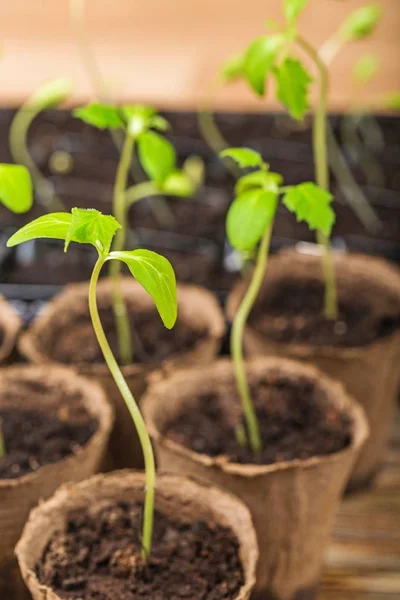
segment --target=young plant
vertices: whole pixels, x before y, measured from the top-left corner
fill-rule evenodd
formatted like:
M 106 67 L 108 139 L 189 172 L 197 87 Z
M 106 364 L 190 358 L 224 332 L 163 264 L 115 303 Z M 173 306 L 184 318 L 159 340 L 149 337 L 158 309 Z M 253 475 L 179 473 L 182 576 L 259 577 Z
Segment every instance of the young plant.
M 261 440 L 258 423 L 250 393 L 243 355 L 243 332 L 249 316 L 259 293 L 267 268 L 271 235 L 279 199 L 290 212 L 295 214 L 298 221 L 305 221 L 311 229 L 329 238 L 335 219 L 335 215 L 331 205 L 333 197 L 327 190 L 310 182 L 289 186 L 282 186 L 283 179 L 281 175 L 270 171 L 260 154 L 248 148 L 230 148 L 221 152 L 219 156 L 235 161 L 240 168 L 253 168 L 251 172 L 239 177 L 235 187 L 235 198 L 228 211 L 226 224 L 227 234 L 230 243 L 236 250 L 247 253 L 256 251 L 255 266 L 249 285 L 234 318 L 231 334 L 231 351 L 237 387 L 241 400 L 246 425 L 246 429 L 238 428 L 237 437 L 240 444 L 246 444 L 248 439 L 252 451 L 257 454 L 261 449 Z
M 29 172 L 25 167 L 20 165 L 6 164 L 2 163 L 0 166 L 0 202 L 9 210 L 17 214 L 25 213 L 31 209 L 33 202 L 33 197 L 32 184 Z M 0 422 L 0 459 L 6 455 L 6 448 L 3 434 L 1 420 Z
M 37 89 L 32 95 L 21 107 L 16 113 L 10 127 L 9 138 L 10 152 L 15 163 L 23 165 L 29 170 L 37 193 L 38 200 L 47 211 L 64 209 L 62 200 L 56 195 L 53 184 L 43 175 L 37 167 L 28 149 L 28 135 L 31 124 L 41 112 L 54 108 L 61 104 L 68 96 L 71 92 L 71 85 L 70 81 L 64 78 L 58 78 L 47 82 Z
M 74 110 L 73 115 L 84 122 L 103 130 L 107 129 L 112 131 L 123 130 L 124 140 L 113 191 L 113 214 L 122 227 L 116 233 L 113 245 L 114 251 L 118 252 L 124 250 L 128 229 L 127 217 L 129 209 L 133 204 L 143 199 L 164 193 L 177 196 L 188 197 L 194 193 L 196 186 L 189 174 L 184 169 L 177 169 L 174 146 L 158 132 L 165 132 L 169 123 L 151 107 L 140 105 L 129 105 L 118 107 L 105 104 L 94 103 L 85 107 Z M 111 264 L 110 272 L 113 282 L 113 307 L 119 344 L 121 361 L 124 365 L 133 361 L 133 348 L 129 318 L 120 285 L 121 263 L 117 261 Z M 150 179 L 127 189 L 130 169 L 135 149 L 141 165 Z
M 98 257 L 91 276 L 88 295 L 90 315 L 95 333 L 106 363 L 130 413 L 138 434 L 144 456 L 146 485 L 143 521 L 143 556 L 147 557 L 151 550 L 154 511 L 155 463 L 151 442 L 138 406 L 127 384 L 110 347 L 101 322 L 97 304 L 96 287 L 101 270 L 106 262 L 121 262 L 126 264 L 134 278 L 140 283 L 153 299 L 156 307 L 165 326 L 170 329 L 175 323 L 177 316 L 177 299 L 175 274 L 169 261 L 155 252 L 139 249 L 131 251 L 111 251 L 111 242 L 121 226 L 113 216 L 102 215 L 98 210 L 73 208 L 71 213 L 55 213 L 42 216 L 21 228 L 7 241 L 9 247 L 31 240 L 41 238 L 50 238 L 64 240 L 66 252 L 71 242 L 90 244 L 96 248 Z

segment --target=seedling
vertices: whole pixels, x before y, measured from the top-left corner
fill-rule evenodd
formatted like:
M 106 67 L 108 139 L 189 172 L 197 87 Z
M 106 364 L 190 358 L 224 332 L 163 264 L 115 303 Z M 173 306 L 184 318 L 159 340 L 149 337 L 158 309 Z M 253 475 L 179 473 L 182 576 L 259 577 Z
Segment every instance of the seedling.
M 57 107 L 67 98 L 71 91 L 71 85 L 70 81 L 64 78 L 58 78 L 47 82 L 37 89 L 33 94 L 21 107 L 16 113 L 12 122 L 9 135 L 9 142 L 11 154 L 15 163 L 23 165 L 29 170 L 37 193 L 38 200 L 47 211 L 64 209 L 62 200 L 56 195 L 53 184 L 43 175 L 37 167 L 29 151 L 27 141 L 29 130 L 33 122 L 41 112 Z
M 113 198 L 113 214 L 122 227 L 116 233 L 112 249 L 118 252 L 124 250 L 128 228 L 127 217 L 129 208 L 135 203 L 146 198 L 164 193 L 171 195 L 185 197 L 191 196 L 196 188 L 196 184 L 185 170 L 177 168 L 174 146 L 158 132 L 165 132 L 169 123 L 151 107 L 140 105 L 129 105 L 118 107 L 105 104 L 94 103 L 85 107 L 74 110 L 74 116 L 99 129 L 118 130 L 125 132 L 124 142 L 115 180 Z M 113 281 L 113 303 L 121 360 L 123 364 L 131 364 L 133 357 L 133 348 L 129 318 L 120 285 L 121 261 L 113 261 L 110 271 Z M 127 189 L 130 167 L 136 147 L 140 163 L 150 180 L 135 185 Z
M 26 168 L 20 165 L 6 164 L 0 164 L 0 202 L 9 210 L 17 214 L 25 213 L 31 209 L 33 202 L 32 184 L 29 172 Z M 2 425 L 0 420 L 0 459 L 6 455 L 6 448 L 2 430 Z
M 7 245 L 14 246 L 27 241 L 42 238 L 60 239 L 65 241 L 66 252 L 71 242 L 90 244 L 96 248 L 98 256 L 91 276 L 88 295 L 90 315 L 97 340 L 111 374 L 127 406 L 137 431 L 144 457 L 146 484 L 143 525 L 143 556 L 148 557 L 151 550 L 154 510 L 155 470 L 154 456 L 151 443 L 142 415 L 113 354 L 102 325 L 98 309 L 96 292 L 99 275 L 106 262 L 120 262 L 126 264 L 132 275 L 151 296 L 165 326 L 170 329 L 174 326 L 177 316 L 177 299 L 175 275 L 172 267 L 168 260 L 155 252 L 141 249 L 130 251 L 110 251 L 111 243 L 116 233 L 121 230 L 121 226 L 113 216 L 103 215 L 96 210 L 74 208 L 70 213 L 62 212 L 45 215 L 24 226 L 9 239 Z
M 230 148 L 221 152 L 220 157 L 234 160 L 240 168 L 251 168 L 255 170 L 240 177 L 235 185 L 235 198 L 228 211 L 226 225 L 228 238 L 232 247 L 241 252 L 256 251 L 255 266 L 251 280 L 234 319 L 231 334 L 231 350 L 237 387 L 241 400 L 247 431 L 241 427 L 237 429 L 237 439 L 242 444 L 246 444 L 248 439 L 253 452 L 257 454 L 261 449 L 261 441 L 258 423 L 251 396 L 243 356 L 243 332 L 249 316 L 259 293 L 267 268 L 271 234 L 280 197 L 285 207 L 296 216 L 298 221 L 305 221 L 311 229 L 327 237 L 330 235 L 335 219 L 335 215 L 331 205 L 333 197 L 327 190 L 311 182 L 307 182 L 291 186 L 282 186 L 283 179 L 280 174 L 271 172 L 259 153 L 247 148 Z

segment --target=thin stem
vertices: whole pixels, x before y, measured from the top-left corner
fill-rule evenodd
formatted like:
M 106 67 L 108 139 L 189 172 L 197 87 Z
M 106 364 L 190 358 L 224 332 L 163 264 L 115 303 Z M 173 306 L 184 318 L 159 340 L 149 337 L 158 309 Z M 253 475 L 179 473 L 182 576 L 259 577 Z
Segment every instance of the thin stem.
M 329 86 L 329 76 L 328 71 L 324 63 L 320 58 L 317 51 L 304 39 L 299 36 L 295 39 L 299 45 L 308 55 L 312 60 L 317 68 L 319 75 L 319 99 L 314 118 L 313 135 L 313 145 L 314 153 L 316 182 L 321 188 L 329 190 L 329 178 L 327 144 L 327 102 Z M 325 282 L 324 312 L 327 319 L 336 319 L 338 315 L 338 305 L 334 264 L 330 250 L 329 238 L 318 231 L 317 240 L 322 249 L 322 264 Z
M 3 432 L 2 423 L 0 420 L 0 459 L 5 457 L 7 453 L 6 450 L 5 442 Z
M 28 131 L 33 121 L 41 111 L 41 106 L 32 106 L 28 102 L 21 107 L 15 115 L 10 127 L 9 140 L 10 152 L 15 163 L 24 165 L 29 170 L 38 196 L 38 200 L 48 212 L 64 211 L 65 209 L 63 202 L 55 193 L 53 184 L 40 172 L 30 154 L 27 141 Z
M 154 511 L 154 501 L 156 476 L 154 455 L 151 443 L 142 415 L 112 352 L 102 326 L 98 310 L 96 292 L 99 275 L 106 258 L 99 256 L 93 271 L 90 282 L 89 291 L 89 309 L 96 337 L 107 365 L 128 409 L 136 428 L 142 449 L 144 459 L 146 487 L 145 493 L 142 543 L 143 547 L 142 554 L 146 558 L 150 555 L 152 542 Z
M 272 224 L 266 228 L 258 250 L 255 267 L 251 281 L 245 295 L 242 300 L 234 319 L 231 334 L 231 353 L 234 365 L 235 377 L 242 404 L 243 411 L 247 427 L 249 440 L 252 451 L 256 454 L 260 452 L 261 448 L 261 440 L 257 418 L 251 397 L 243 354 L 243 338 L 244 330 L 247 320 L 258 295 L 266 272 L 272 228 Z
M 125 139 L 114 185 L 113 204 L 113 214 L 121 226 L 114 239 L 113 250 L 118 251 L 123 251 L 125 247 L 127 228 L 127 206 L 125 196 L 130 167 L 134 146 L 134 138 L 127 133 Z M 130 364 L 133 359 L 133 352 L 131 330 L 128 311 L 122 290 L 121 281 L 121 261 L 112 261 L 110 268 L 110 273 L 112 280 L 112 300 L 116 326 L 120 356 L 122 364 Z
M 125 202 L 127 207 L 129 207 L 141 200 L 152 196 L 156 196 L 160 194 L 160 190 L 154 182 L 150 181 L 143 181 L 145 182 L 135 184 L 126 190 L 125 195 Z

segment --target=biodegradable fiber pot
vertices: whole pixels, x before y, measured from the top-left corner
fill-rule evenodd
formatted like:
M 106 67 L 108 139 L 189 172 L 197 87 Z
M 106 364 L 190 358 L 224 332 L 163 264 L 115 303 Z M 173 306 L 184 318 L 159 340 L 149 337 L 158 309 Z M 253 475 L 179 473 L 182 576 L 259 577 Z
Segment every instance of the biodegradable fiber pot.
M 59 347 L 64 346 L 66 353 L 62 358 L 81 374 L 95 379 L 102 384 L 115 409 L 116 417 L 110 444 L 111 461 L 114 467 L 143 467 L 143 461 L 138 439 L 130 415 L 105 363 L 101 360 L 94 361 L 88 353 L 95 352 L 95 357 L 99 356 L 99 350 L 89 316 L 88 301 L 88 284 L 67 285 L 61 294 L 56 297 L 36 319 L 30 329 L 21 337 L 19 347 L 22 354 L 29 360 L 37 364 L 51 364 L 60 362 Z M 151 344 L 148 361 L 136 362 L 123 367 L 122 371 L 137 401 L 146 389 L 149 374 L 155 371 L 161 371 L 164 377 L 177 366 L 185 367 L 197 364 L 208 364 L 218 354 L 225 328 L 224 317 L 215 297 L 206 290 L 195 286 L 178 285 L 179 314 L 175 329 L 170 332 L 165 329 L 149 295 L 132 277 L 123 279 L 123 291 L 129 311 L 133 318 L 147 315 L 153 329 L 145 332 L 149 338 L 155 336 L 154 340 L 143 337 L 143 345 Z M 108 316 L 108 328 L 103 321 L 107 335 L 115 337 L 114 321 L 111 310 L 111 280 L 105 279 L 98 284 L 98 303 L 100 312 Z M 150 354 L 157 350 L 157 334 L 161 338 L 159 358 Z M 173 346 L 175 339 L 183 340 L 182 346 Z M 169 355 L 169 342 L 173 351 Z M 140 335 L 140 326 L 137 330 Z
M 22 326 L 22 319 L 4 297 L 0 295 L 0 330 L 1 334 L 0 341 L 0 362 L 1 364 L 7 361 L 16 345 L 17 339 Z
M 77 375 L 70 369 L 59 367 L 41 367 L 32 365 L 7 368 L 0 370 L 0 408 L 47 411 L 46 409 L 58 409 L 65 412 L 65 419 L 68 420 L 69 406 L 59 407 L 54 405 L 50 390 L 55 387 L 59 390 L 65 390 L 65 396 L 79 394 L 80 401 L 90 417 L 97 420 L 96 430 L 87 442 L 74 453 L 59 461 L 43 465 L 38 469 L 15 478 L 0 479 L 0 598 L 10 600 L 19 599 L 20 578 L 13 556 L 13 551 L 28 517 L 30 511 L 41 499 L 50 497 L 61 484 L 69 481 L 78 482 L 96 473 L 101 463 L 111 430 L 113 417 L 112 410 L 101 387 L 97 384 Z M 42 395 L 40 389 L 49 389 L 49 395 Z M 35 393 L 29 398 L 29 388 Z M 18 396 L 18 406 L 15 405 Z
M 313 285 L 319 282 L 322 289 L 322 275 L 320 257 L 293 251 L 285 251 L 270 260 L 266 279 L 244 335 L 245 350 L 248 356 L 261 355 L 285 356 L 310 362 L 331 376 L 340 380 L 352 396 L 364 407 L 370 426 L 370 436 L 361 453 L 352 474 L 349 489 L 357 489 L 369 483 L 379 470 L 387 444 L 399 387 L 400 331 L 400 271 L 381 259 L 363 255 L 341 254 L 334 257 L 340 305 L 344 301 L 357 314 L 363 318 L 364 311 L 371 314 L 374 320 L 369 320 L 367 326 L 374 325 L 384 331 L 387 326 L 388 332 L 371 339 L 362 345 L 351 346 L 314 344 L 293 342 L 289 338 L 278 342 L 263 332 L 258 320 L 268 299 L 279 293 L 280 286 L 292 284 L 288 296 L 300 296 L 299 305 L 301 314 L 301 293 L 308 281 Z M 243 280 L 232 292 L 227 303 L 228 318 L 233 319 L 247 283 Z M 289 320 L 293 331 L 296 327 L 293 314 L 285 320 L 285 314 L 274 313 L 275 323 L 279 321 L 282 329 Z M 315 293 L 313 311 L 318 314 L 320 303 L 315 306 Z
M 222 360 L 207 369 L 195 369 L 177 373 L 167 381 L 157 383 L 150 387 L 143 401 L 144 414 L 149 431 L 154 441 L 160 469 L 191 475 L 214 483 L 238 496 L 250 509 L 256 530 L 260 555 L 255 589 L 257 599 L 292 600 L 312 598 L 319 580 L 323 551 L 328 542 L 336 509 L 356 455 L 368 434 L 368 426 L 362 409 L 345 392 L 341 384 L 332 380 L 313 367 L 285 359 L 261 357 L 248 362 L 248 373 L 253 381 L 267 380 L 269 385 L 278 386 L 284 381 L 295 384 L 301 380 L 311 383 L 321 406 L 332 407 L 349 418 L 351 441 L 343 450 L 328 455 L 266 464 L 242 464 L 230 462 L 226 455 L 212 456 L 195 452 L 164 433 L 173 421 L 187 411 L 195 411 L 204 398 L 218 396 L 218 390 L 231 389 L 234 394 L 234 379 L 231 362 Z M 238 405 L 236 401 L 222 407 L 228 422 Z
M 123 471 L 97 476 L 78 485 L 61 487 L 52 498 L 38 507 L 32 512 L 16 549 L 16 553 L 23 578 L 34 600 L 61 600 L 56 593 L 38 580 L 35 569 L 52 537 L 58 531 L 64 531 L 69 512 L 89 509 L 92 515 L 100 508 L 117 503 L 130 503 L 142 500 L 145 481 L 142 473 Z M 181 476 L 162 475 L 157 478 L 156 509 L 166 516 L 179 522 L 190 523 L 202 520 L 211 526 L 220 526 L 229 528 L 237 540 L 239 557 L 243 572 L 243 583 L 235 597 L 226 600 L 248 600 L 254 585 L 257 559 L 258 555 L 256 537 L 249 511 L 240 501 L 229 494 L 207 484 L 201 484 Z

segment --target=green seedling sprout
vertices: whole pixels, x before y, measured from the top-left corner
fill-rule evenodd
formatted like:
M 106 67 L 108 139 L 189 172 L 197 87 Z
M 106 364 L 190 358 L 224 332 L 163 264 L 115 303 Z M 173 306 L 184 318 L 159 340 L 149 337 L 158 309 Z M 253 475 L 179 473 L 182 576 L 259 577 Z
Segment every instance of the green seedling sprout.
M 260 291 L 267 269 L 271 235 L 278 204 L 280 197 L 284 206 L 291 212 L 295 214 L 298 221 L 305 221 L 310 228 L 329 238 L 335 219 L 335 215 L 331 205 L 333 198 L 330 192 L 312 182 L 307 182 L 291 186 L 282 186 L 283 179 L 281 175 L 271 172 L 259 153 L 247 148 L 229 148 L 220 153 L 221 158 L 233 160 L 241 168 L 252 168 L 253 171 L 240 177 L 235 185 L 235 198 L 228 211 L 226 224 L 227 234 L 230 244 L 241 253 L 256 252 L 255 267 L 248 287 L 238 309 L 233 322 L 230 342 L 236 382 L 242 405 L 246 428 L 239 427 L 236 432 L 238 442 L 245 446 L 248 440 L 252 450 L 256 455 L 261 449 L 261 441 L 258 423 L 250 392 L 243 355 L 243 332 L 249 316 Z
M 176 196 L 187 197 L 192 196 L 197 186 L 191 176 L 184 169 L 178 169 L 176 162 L 176 154 L 173 145 L 160 133 L 168 129 L 168 122 L 151 107 L 140 105 L 128 105 L 119 107 L 98 103 L 94 103 L 85 107 L 74 110 L 73 115 L 86 123 L 103 130 L 122 131 L 125 136 L 113 190 L 113 214 L 121 226 L 116 233 L 113 244 L 113 250 L 117 252 L 124 251 L 128 229 L 127 217 L 129 208 L 135 203 L 143 199 L 164 193 Z M 120 283 L 121 269 L 121 261 L 114 261 L 109 270 L 113 281 L 113 307 L 122 364 L 130 364 L 133 359 L 133 347 L 128 314 Z M 128 187 L 129 172 L 135 149 L 140 163 L 150 180 Z
M 11 247 L 27 241 L 42 238 L 60 239 L 65 241 L 66 252 L 71 242 L 90 244 L 96 248 L 98 256 L 90 280 L 88 296 L 90 315 L 97 340 L 111 374 L 126 404 L 136 428 L 144 456 L 146 484 L 143 519 L 142 555 L 147 558 L 151 551 L 154 511 L 155 475 L 155 464 L 152 446 L 142 415 L 113 354 L 102 325 L 98 309 L 96 292 L 99 275 L 106 262 L 121 262 L 126 264 L 133 276 L 151 296 L 165 326 L 170 329 L 174 326 L 177 316 L 177 298 L 175 274 L 169 260 L 154 252 L 141 249 L 130 251 L 110 251 L 111 243 L 116 233 L 121 230 L 121 226 L 113 216 L 102 215 L 98 210 L 73 208 L 71 213 L 62 212 L 45 215 L 24 226 L 9 239 L 7 245 Z
M 33 195 L 31 178 L 29 172 L 25 167 L 20 165 L 6 164 L 2 163 L 0 166 L 0 203 L 4 205 L 7 209 L 17 214 L 25 213 L 31 209 L 33 202 Z M 0 459 L 6 455 L 6 447 L 2 429 L 2 424 L 0 419 Z
M 57 107 L 68 97 L 71 92 L 72 87 L 70 81 L 64 78 L 58 78 L 47 82 L 37 89 L 16 113 L 10 127 L 9 138 L 10 152 L 15 163 L 23 165 L 29 170 L 37 193 L 38 200 L 47 211 L 64 209 L 63 202 L 55 193 L 54 186 L 40 171 L 37 167 L 28 149 L 28 133 L 32 123 L 41 112 Z

